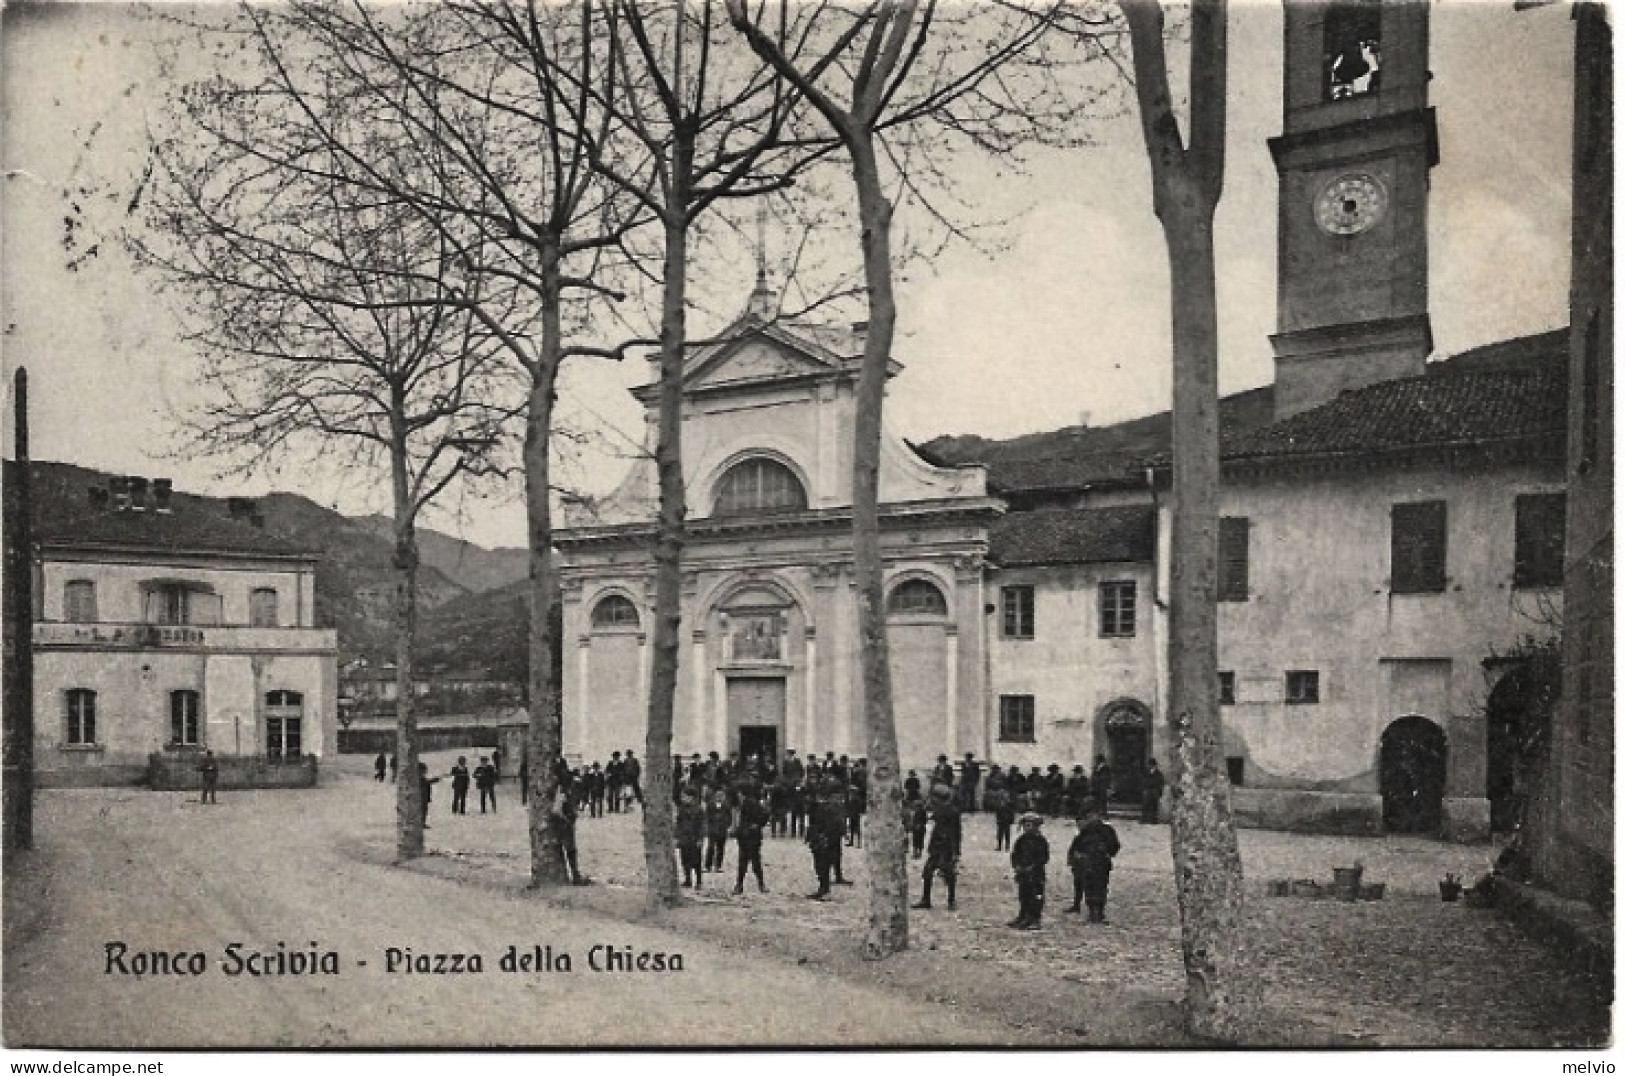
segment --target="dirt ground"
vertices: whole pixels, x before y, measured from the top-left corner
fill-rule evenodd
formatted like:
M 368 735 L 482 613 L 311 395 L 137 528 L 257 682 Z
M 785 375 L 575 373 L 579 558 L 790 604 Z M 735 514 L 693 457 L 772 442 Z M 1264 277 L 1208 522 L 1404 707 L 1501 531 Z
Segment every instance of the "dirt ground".
M 1177 1011 L 1182 984 L 1166 827 L 1118 823 L 1122 843 L 1106 927 L 1059 913 L 1071 896 L 1062 862 L 1070 833 L 1051 824 L 1050 913 L 1041 932 L 1009 931 L 1015 893 L 986 815 L 969 817 L 958 908 L 912 914 L 912 951 L 881 963 L 859 960 L 865 869 L 860 850 L 845 853 L 850 886 L 826 904 L 804 899 L 813 882 L 805 845 L 786 838 L 763 842 L 770 892 L 731 896 L 732 875 L 713 875 L 685 907 L 645 918 L 638 814 L 581 820 L 582 864 L 597 884 L 539 896 L 527 892 L 524 817 L 510 781 L 495 815 L 450 816 L 447 784 L 437 786 L 427 857 L 407 871 L 391 867 L 393 787 L 372 782 L 367 760 L 344 757 L 315 792 L 226 793 L 214 808 L 169 793 L 75 790 L 42 793 L 39 806 L 40 850 L 8 868 L 5 889 L 5 1028 L 7 1045 L 414 1045 L 676 1043 L 739 1046 L 806 1043 L 1189 1046 Z M 1447 870 L 1473 878 L 1485 868 L 1491 849 L 1408 839 L 1358 840 L 1243 831 L 1251 927 L 1266 992 L 1268 1027 L 1259 1044 L 1291 1046 L 1571 1046 L 1608 1041 L 1607 986 L 1572 975 L 1493 913 L 1438 901 L 1436 881 Z M 494 954 L 540 941 L 581 956 L 598 941 L 642 951 L 685 953 L 683 974 L 387 975 L 380 968 L 387 947 Z M 347 968 L 336 977 L 132 977 L 105 972 L 105 943 L 118 938 L 135 947 L 220 948 L 231 941 L 342 950 Z M 1358 859 L 1386 899 L 1356 904 L 1264 895 L 1270 878 L 1319 878 Z M 442 774 L 456 753 L 428 760 Z

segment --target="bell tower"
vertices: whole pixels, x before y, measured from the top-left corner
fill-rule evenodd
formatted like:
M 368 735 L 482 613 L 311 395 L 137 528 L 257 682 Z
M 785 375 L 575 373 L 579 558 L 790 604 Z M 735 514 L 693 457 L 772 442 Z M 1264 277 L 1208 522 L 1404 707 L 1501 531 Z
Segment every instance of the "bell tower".
M 1429 3 L 1412 0 L 1289 0 L 1285 5 L 1285 71 L 1283 133 L 1268 142 L 1278 171 L 1278 316 L 1274 347 L 1276 416 L 1281 419 L 1331 400 L 1343 391 L 1422 372 L 1432 345 L 1427 293 L 1427 199 L 1430 168 L 1439 161 L 1435 117 L 1428 103 Z

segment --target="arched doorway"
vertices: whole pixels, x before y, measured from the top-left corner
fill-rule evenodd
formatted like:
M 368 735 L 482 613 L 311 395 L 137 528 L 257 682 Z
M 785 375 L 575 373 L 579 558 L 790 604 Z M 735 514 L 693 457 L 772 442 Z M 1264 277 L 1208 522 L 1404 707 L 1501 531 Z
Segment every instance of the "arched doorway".
M 1409 715 L 1393 722 L 1383 733 L 1380 746 L 1379 777 L 1385 830 L 1392 833 L 1437 833 L 1441 826 L 1448 746 L 1446 735 L 1434 722 L 1417 715 Z
M 1141 786 L 1151 748 L 1151 717 L 1149 709 L 1143 704 L 1133 699 L 1119 699 L 1108 704 L 1103 710 L 1102 722 L 1105 734 L 1106 756 L 1112 772 L 1111 802 L 1139 803 L 1141 795 Z

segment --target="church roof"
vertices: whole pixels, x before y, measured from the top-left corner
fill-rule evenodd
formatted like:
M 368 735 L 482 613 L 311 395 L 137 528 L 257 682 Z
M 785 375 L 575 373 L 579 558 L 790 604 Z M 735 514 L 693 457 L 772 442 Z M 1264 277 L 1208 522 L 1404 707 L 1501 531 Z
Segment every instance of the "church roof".
M 1496 443 L 1560 436 L 1565 426 L 1568 330 L 1562 329 L 1491 344 L 1428 365 L 1425 375 L 1387 382 L 1348 392 L 1323 405 L 1275 423 L 1273 385 L 1224 396 L 1220 403 L 1221 448 L 1226 461 L 1363 454 Z M 1141 484 L 1147 467 L 1166 467 L 1171 445 L 1171 415 L 1163 412 L 1105 427 L 1073 427 L 995 442 L 974 436 L 942 436 L 919 447 L 925 458 L 947 466 L 978 462 L 988 466 L 990 491 L 1005 496 Z
M 1149 506 L 1107 508 L 1043 508 L 1007 514 L 990 526 L 988 559 L 1002 567 L 1115 562 L 1149 562 L 1155 558 L 1155 509 Z

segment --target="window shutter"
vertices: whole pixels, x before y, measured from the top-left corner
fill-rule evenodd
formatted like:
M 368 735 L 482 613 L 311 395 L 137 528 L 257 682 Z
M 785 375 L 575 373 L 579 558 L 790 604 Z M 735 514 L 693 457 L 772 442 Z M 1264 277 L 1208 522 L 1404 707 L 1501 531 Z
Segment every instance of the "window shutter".
M 1446 583 L 1446 504 L 1443 500 L 1394 505 L 1392 509 L 1391 529 L 1392 589 L 1394 593 L 1421 593 L 1443 591 Z
M 1220 519 L 1219 540 L 1219 578 L 1218 601 L 1244 602 L 1248 600 L 1249 582 L 1249 519 L 1245 517 L 1226 517 Z

